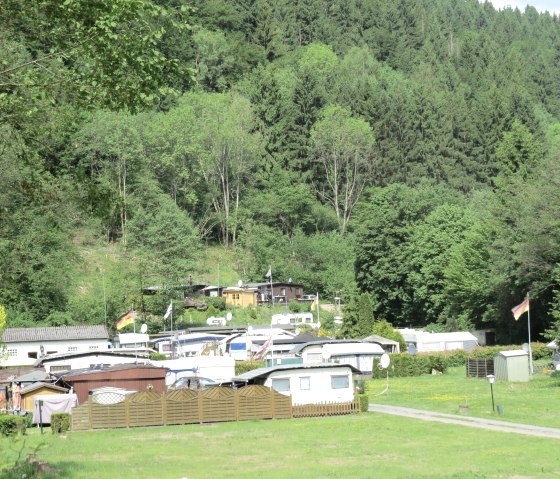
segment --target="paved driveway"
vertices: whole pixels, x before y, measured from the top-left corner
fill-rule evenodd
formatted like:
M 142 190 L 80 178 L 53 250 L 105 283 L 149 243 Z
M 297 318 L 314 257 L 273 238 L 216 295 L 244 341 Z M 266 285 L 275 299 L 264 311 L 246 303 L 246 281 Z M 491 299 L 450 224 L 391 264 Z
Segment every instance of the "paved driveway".
M 468 427 L 535 436 L 558 439 L 560 439 L 560 429 L 496 420 L 435 412 L 396 406 L 392 406 L 370 403 L 367 411 L 402 416 L 421 420 L 460 425 Z

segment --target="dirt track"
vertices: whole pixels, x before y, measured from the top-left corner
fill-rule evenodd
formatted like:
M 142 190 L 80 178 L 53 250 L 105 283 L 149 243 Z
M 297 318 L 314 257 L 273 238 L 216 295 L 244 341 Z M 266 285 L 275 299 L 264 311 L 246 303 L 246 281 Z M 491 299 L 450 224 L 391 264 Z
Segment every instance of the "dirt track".
M 449 414 L 435 412 L 402 407 L 374 404 L 369 403 L 368 411 L 373 412 L 403 416 L 428 421 L 460 425 L 468 427 L 535 436 L 557 439 L 560 439 L 560 429 L 496 420 Z

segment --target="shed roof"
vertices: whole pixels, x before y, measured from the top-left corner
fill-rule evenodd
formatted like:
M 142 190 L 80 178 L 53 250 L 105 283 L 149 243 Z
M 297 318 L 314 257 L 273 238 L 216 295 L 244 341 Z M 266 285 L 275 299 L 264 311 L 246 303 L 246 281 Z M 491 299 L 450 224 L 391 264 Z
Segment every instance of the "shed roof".
M 311 341 L 301 344 L 296 345 L 291 351 L 292 354 L 299 354 L 306 348 L 310 346 L 316 345 L 339 344 L 352 344 L 361 346 L 366 345 L 365 347 L 368 348 L 374 343 L 359 340 L 355 340 L 325 339 L 316 339 L 318 340 Z
M 108 339 L 109 337 L 106 327 L 103 325 L 83 325 L 81 326 L 42 327 L 30 328 L 9 328 L 5 329 L 2 335 L 2 342 L 7 343 L 65 340 L 96 339 Z
M 511 350 L 509 351 L 501 351 L 497 353 L 497 355 L 501 355 L 505 357 L 527 356 L 528 356 L 528 352 L 527 352 L 523 350 Z
M 45 364 L 62 359 L 69 359 L 84 357 L 97 357 L 101 356 L 134 358 L 143 359 L 148 358 L 150 354 L 150 349 L 143 351 L 138 351 L 134 349 L 131 349 L 127 351 L 122 349 L 117 350 L 113 349 L 107 350 L 97 350 L 59 353 L 53 354 L 49 354 L 37 359 L 34 363 L 34 367 L 39 367 Z
M 326 363 L 321 363 L 317 364 L 289 364 L 274 366 L 275 367 L 260 368 L 253 370 L 247 372 L 233 378 L 232 381 L 243 382 L 247 382 L 259 378 L 266 377 L 272 373 L 278 371 L 284 371 L 302 369 L 314 369 L 337 368 L 350 368 L 353 373 L 361 374 L 360 370 L 353 366 L 348 364 Z
M 22 389 L 21 394 L 24 395 L 34 391 L 42 388 L 46 388 L 51 389 L 58 392 L 64 393 L 68 392 L 68 389 L 63 387 L 57 386 L 53 384 L 42 382 L 36 382 L 27 386 Z
M 397 341 L 391 340 L 387 338 L 377 335 L 371 335 L 363 339 L 363 341 L 376 343 L 384 345 L 397 345 L 400 343 Z
M 164 377 L 167 372 L 167 368 L 164 368 L 150 365 L 138 364 L 122 364 L 104 368 L 94 368 L 62 372 L 59 376 L 56 371 L 52 374 L 66 380 L 75 379 L 82 376 L 123 372 L 129 372 L 133 370 L 148 372 L 153 373 L 158 376 Z

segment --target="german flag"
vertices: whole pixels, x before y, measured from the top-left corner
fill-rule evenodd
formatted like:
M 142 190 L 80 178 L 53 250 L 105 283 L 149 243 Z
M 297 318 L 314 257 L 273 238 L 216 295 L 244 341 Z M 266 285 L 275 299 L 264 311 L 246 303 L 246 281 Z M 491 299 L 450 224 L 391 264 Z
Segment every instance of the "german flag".
M 515 320 L 518 320 L 521 315 L 529 311 L 529 298 L 528 298 L 523 301 L 523 302 L 516 306 L 511 310 Z
M 115 324 L 116 329 L 119 330 L 125 327 L 130 324 L 133 324 L 135 320 L 136 316 L 136 312 L 134 311 L 130 311 L 120 316 L 122 317 L 119 317 Z

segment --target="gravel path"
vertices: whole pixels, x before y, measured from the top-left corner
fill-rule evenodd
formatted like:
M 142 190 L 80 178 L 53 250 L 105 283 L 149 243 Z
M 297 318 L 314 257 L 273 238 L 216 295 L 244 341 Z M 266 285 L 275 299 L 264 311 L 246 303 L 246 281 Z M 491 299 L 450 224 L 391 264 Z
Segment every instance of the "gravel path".
M 466 426 L 476 428 L 541 437 L 560 439 L 560 429 L 547 427 L 536 426 L 525 424 L 489 419 L 442 413 L 396 406 L 392 406 L 370 403 L 368 410 L 373 412 L 403 416 L 421 420 Z

